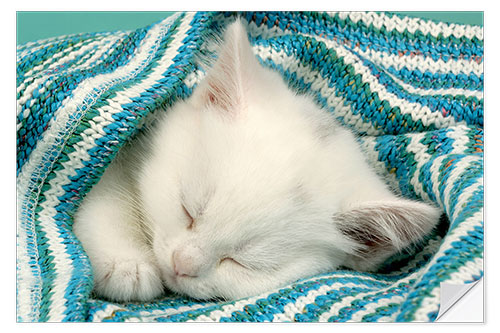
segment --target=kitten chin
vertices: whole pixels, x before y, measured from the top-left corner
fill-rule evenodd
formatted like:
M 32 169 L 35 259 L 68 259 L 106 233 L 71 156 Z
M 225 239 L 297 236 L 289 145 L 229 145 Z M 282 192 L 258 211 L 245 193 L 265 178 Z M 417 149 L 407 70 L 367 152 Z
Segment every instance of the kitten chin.
M 190 98 L 176 103 L 141 140 L 122 150 L 84 200 L 75 218 L 74 229 L 89 257 L 94 271 L 95 290 L 98 295 L 116 301 L 149 300 L 162 296 L 164 284 L 176 292 L 200 299 L 215 298 L 233 299 L 259 294 L 299 279 L 334 270 L 340 265 L 363 270 L 373 269 L 390 255 L 418 241 L 434 227 L 439 218 L 439 210 L 427 204 L 396 197 L 366 163 L 352 133 L 338 125 L 328 112 L 317 107 L 308 97 L 298 95 L 290 90 L 278 74 L 260 65 L 253 53 L 243 23 L 238 20 L 227 28 L 219 46 L 218 57 Z

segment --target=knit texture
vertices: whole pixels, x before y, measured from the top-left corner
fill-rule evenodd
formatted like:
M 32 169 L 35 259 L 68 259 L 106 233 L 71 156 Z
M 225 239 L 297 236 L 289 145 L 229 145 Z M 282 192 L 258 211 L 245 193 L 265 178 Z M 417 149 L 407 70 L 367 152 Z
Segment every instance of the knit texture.
M 256 296 L 229 302 L 203 302 L 171 294 L 151 303 L 113 303 L 95 298 L 91 293 L 93 282 L 91 265 L 72 229 L 72 218 L 83 197 L 98 180 L 121 146 L 164 109 L 189 96 L 203 75 L 196 62 L 212 33 L 220 31 L 234 18 L 235 13 L 178 13 L 156 24 L 133 31 L 71 35 L 20 45 L 17 50 L 17 184 L 18 206 L 17 265 L 17 313 L 19 321 L 329 321 L 434 321 L 439 312 L 440 283 L 462 284 L 478 280 L 483 274 L 483 33 L 481 27 L 444 23 L 381 13 L 291 13 L 283 12 L 239 13 L 249 24 L 249 37 L 255 53 L 263 64 L 279 72 L 294 90 L 310 94 L 340 122 L 360 135 L 359 140 L 370 164 L 401 195 L 438 204 L 445 213 L 437 229 L 419 245 L 388 260 L 379 271 L 370 274 L 342 269 L 305 279 Z

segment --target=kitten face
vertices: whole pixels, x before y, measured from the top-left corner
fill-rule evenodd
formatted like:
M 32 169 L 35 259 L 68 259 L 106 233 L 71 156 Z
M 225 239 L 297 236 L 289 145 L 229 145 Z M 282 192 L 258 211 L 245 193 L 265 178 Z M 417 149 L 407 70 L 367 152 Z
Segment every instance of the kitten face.
M 198 298 L 220 296 L 232 299 L 250 295 L 266 289 L 338 266 L 343 254 L 331 244 L 344 245 L 331 221 L 331 211 L 323 209 L 321 193 L 313 191 L 311 183 L 320 182 L 320 177 L 309 174 L 309 164 L 318 162 L 318 138 L 313 127 L 301 119 L 292 119 L 281 108 L 286 107 L 288 111 L 310 105 L 301 98 L 277 93 L 273 99 L 255 97 L 252 102 L 233 117 L 214 106 L 200 107 L 197 99 L 199 95 L 169 111 L 158 132 L 158 136 L 153 144 L 156 148 L 151 160 L 146 163 L 140 179 L 144 208 L 148 213 L 153 236 L 153 248 L 167 286 L 171 289 Z
M 307 98 L 293 94 L 278 75 L 261 66 L 253 54 L 243 26 L 237 22 L 227 28 L 217 61 L 189 99 L 174 106 L 159 123 L 151 144 L 152 155 L 145 160 L 138 178 L 139 190 L 156 260 L 164 282 L 170 289 L 197 298 L 221 297 L 231 299 L 253 295 L 316 274 L 333 270 L 341 264 L 365 268 L 383 259 L 382 255 L 395 251 L 429 231 L 440 216 L 436 209 L 410 203 L 398 204 L 397 199 L 367 167 L 351 134 L 337 126 L 329 114 L 319 109 Z M 357 203 L 375 200 L 390 200 L 382 205 L 375 203 L 365 208 Z M 357 206 L 353 214 L 341 215 L 352 206 Z M 365 266 L 356 266 L 356 262 L 363 254 Z M 355 228 L 355 219 L 361 221 L 365 227 Z M 395 221 L 403 219 L 402 228 Z M 376 258 L 369 253 L 382 254 Z
M 296 96 L 289 91 L 278 75 L 261 67 L 252 53 L 243 28 L 239 25 L 234 25 L 228 32 L 218 61 L 190 99 L 177 105 L 169 111 L 157 130 L 152 157 L 144 165 L 139 182 L 144 206 L 153 236 L 153 248 L 165 282 L 170 289 L 199 298 L 219 296 L 230 298 L 248 296 L 281 284 L 334 268 L 341 262 L 344 253 L 331 244 L 336 244 L 341 248 L 345 243 L 331 222 L 331 209 L 325 210 L 321 201 L 330 199 L 312 188 L 314 183 L 322 181 L 321 176 L 310 173 L 310 164 L 321 163 L 321 139 L 315 124 L 331 121 L 323 118 L 312 121 L 306 118 L 313 104 L 303 97 Z

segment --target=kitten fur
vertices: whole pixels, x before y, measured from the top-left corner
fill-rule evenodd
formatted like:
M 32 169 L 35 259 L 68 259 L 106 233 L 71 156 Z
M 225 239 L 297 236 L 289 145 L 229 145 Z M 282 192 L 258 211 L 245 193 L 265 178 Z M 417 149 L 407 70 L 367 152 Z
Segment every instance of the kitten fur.
M 311 98 L 292 92 L 278 74 L 260 65 L 253 53 L 243 24 L 238 19 L 225 30 L 217 59 L 190 98 L 178 102 L 166 112 L 151 131 L 124 147 L 83 201 L 75 217 L 74 229 L 91 261 L 94 273 L 94 290 L 97 296 L 114 301 L 147 301 L 162 296 L 164 288 L 199 299 L 235 299 L 258 294 L 305 277 L 334 270 L 341 265 L 360 270 L 373 270 L 389 256 L 419 240 L 433 229 L 441 213 L 436 207 L 396 196 L 366 163 L 352 133 L 336 123 L 331 114 L 315 105 Z

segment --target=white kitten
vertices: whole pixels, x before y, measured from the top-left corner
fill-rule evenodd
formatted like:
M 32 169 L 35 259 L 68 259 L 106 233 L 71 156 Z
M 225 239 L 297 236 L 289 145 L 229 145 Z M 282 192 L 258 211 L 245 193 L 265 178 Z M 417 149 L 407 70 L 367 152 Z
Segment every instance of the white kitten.
M 100 296 L 117 301 L 150 300 L 162 294 L 164 285 L 174 291 L 201 299 L 216 297 L 232 299 L 253 295 L 316 274 L 333 270 L 341 265 L 364 270 L 373 269 L 390 255 L 420 239 L 434 227 L 440 215 L 439 210 L 423 203 L 403 199 L 394 195 L 366 164 L 353 135 L 334 121 L 332 115 L 318 107 L 307 97 L 294 94 L 278 74 L 261 66 L 253 54 L 242 24 L 238 20 L 226 30 L 218 59 L 190 98 L 168 110 L 151 133 L 122 150 L 84 200 L 75 218 L 74 230 L 90 258 L 95 274 L 95 290 Z

